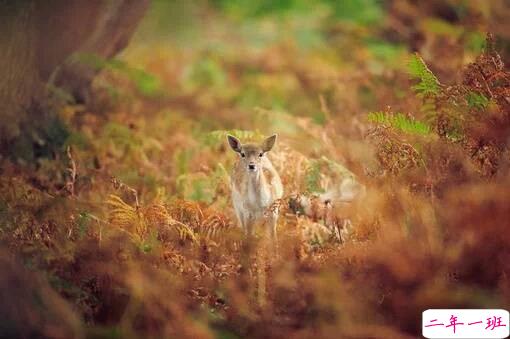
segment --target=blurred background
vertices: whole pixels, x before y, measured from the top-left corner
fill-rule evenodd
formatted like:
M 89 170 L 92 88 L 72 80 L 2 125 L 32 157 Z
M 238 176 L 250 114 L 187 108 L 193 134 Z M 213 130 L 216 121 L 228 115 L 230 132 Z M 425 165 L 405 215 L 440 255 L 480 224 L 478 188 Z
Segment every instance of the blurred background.
M 508 233 L 510 166 L 510 77 L 507 66 L 510 56 L 510 2 L 503 0 L 287 0 L 273 1 L 53 0 L 49 1 L 0 1 L 0 256 L 4 270 L 0 277 L 0 337 L 103 338 L 146 337 L 236 338 L 255 337 L 407 338 L 420 336 L 421 312 L 429 308 L 509 308 L 510 296 L 508 280 L 510 239 Z M 285 184 L 279 226 L 280 257 L 271 262 L 260 261 L 256 250 L 244 247 L 230 201 L 229 172 L 237 156 L 226 146 L 225 135 L 232 134 L 244 141 L 257 141 L 278 132 L 278 144 L 269 156 Z M 366 189 L 366 195 L 349 204 L 329 206 L 320 202 L 323 194 L 340 189 L 345 181 Z

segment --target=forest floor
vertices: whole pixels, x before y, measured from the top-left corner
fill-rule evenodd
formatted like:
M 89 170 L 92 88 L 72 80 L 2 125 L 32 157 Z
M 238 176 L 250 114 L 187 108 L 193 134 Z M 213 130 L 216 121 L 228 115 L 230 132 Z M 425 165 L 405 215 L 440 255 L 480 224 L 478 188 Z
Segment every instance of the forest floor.
M 400 338 L 420 336 L 421 312 L 429 308 L 506 308 L 510 306 L 508 217 L 510 196 L 509 184 L 510 74 L 490 42 L 484 46 L 485 33 L 466 26 L 457 26 L 435 19 L 424 19 L 420 28 L 425 43 L 415 55 L 409 41 L 388 42 L 371 23 L 329 22 L 327 8 L 305 15 L 298 11 L 276 18 L 237 19 L 209 11 L 191 17 L 201 22 L 192 30 L 173 16 L 172 37 L 154 33 L 155 8 L 125 52 L 113 61 L 93 60 L 103 70 L 95 80 L 91 100 L 85 106 L 66 99 L 55 90 L 59 117 L 66 128 L 54 132 L 65 134 L 65 144 L 50 157 L 40 157 L 34 163 L 2 159 L 0 218 L 4 270 L 0 278 L 2 332 L 55 337 L 263 337 Z M 278 132 L 278 142 L 270 156 L 283 181 L 285 193 L 278 226 L 279 256 L 270 260 L 244 242 L 231 206 L 229 174 L 236 157 L 225 142 L 228 132 L 247 142 Z M 357 203 L 327 210 L 319 201 L 309 213 L 288 205 L 293 196 L 312 197 L 340 184 L 347 176 L 366 187 L 366 195 Z M 346 237 L 335 236 L 335 229 L 342 231 L 347 219 L 353 224 Z

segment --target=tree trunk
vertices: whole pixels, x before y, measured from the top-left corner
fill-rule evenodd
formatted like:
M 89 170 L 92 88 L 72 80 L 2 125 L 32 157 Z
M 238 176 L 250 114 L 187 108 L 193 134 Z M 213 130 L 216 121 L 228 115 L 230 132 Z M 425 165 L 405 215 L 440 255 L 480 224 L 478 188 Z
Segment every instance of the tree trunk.
M 105 59 L 113 57 L 125 47 L 147 9 L 150 0 L 47 0 L 43 1 L 31 0 L 18 1 L 0 0 L 0 142 L 4 143 L 20 135 L 22 124 L 37 125 L 44 102 L 46 85 L 50 79 L 81 101 L 86 100 L 92 79 L 98 70 L 92 66 L 77 62 L 73 55 L 80 54 L 92 54 Z
M 19 135 L 19 124 L 27 117 L 25 113 L 33 100 L 39 96 L 42 88 L 37 76 L 37 68 L 34 45 L 36 40 L 35 25 L 32 19 L 34 15 L 35 8 L 34 4 L 20 5 L 12 3 L 0 2 L 2 8 L 0 14 L 0 137 L 5 140 Z
M 108 3 L 107 8 L 99 18 L 96 27 L 91 36 L 78 50 L 77 53 L 88 55 L 92 54 L 103 59 L 109 59 L 125 48 L 140 21 L 147 9 L 149 2 L 148 0 L 113 0 Z M 78 101 L 85 102 L 87 99 L 91 82 L 98 70 L 92 66 L 75 59 L 66 63 L 59 72 L 56 78 L 56 84 L 70 91 Z

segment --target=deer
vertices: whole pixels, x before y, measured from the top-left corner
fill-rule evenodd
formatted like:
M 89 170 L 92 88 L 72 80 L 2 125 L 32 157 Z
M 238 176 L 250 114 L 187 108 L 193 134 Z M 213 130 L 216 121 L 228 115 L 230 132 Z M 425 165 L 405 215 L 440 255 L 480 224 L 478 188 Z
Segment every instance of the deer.
M 278 210 L 276 201 L 282 198 L 283 194 L 283 186 L 279 175 L 273 166 L 267 154 L 274 146 L 276 142 L 277 136 L 276 134 L 267 138 L 260 144 L 249 143 L 243 144 L 235 137 L 231 135 L 227 135 L 228 142 L 233 151 L 237 153 L 238 157 L 231 174 L 231 181 L 232 201 L 234 209 L 240 225 L 247 236 L 252 237 L 257 228 L 262 227 L 262 229 L 275 245 L 276 241 L 276 229 L 278 217 Z

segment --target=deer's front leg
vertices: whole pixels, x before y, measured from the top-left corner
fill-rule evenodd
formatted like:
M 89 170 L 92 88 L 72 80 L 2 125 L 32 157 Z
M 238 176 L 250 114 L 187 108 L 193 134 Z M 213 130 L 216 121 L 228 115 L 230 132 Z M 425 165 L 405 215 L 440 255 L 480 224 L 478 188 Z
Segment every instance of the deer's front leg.
M 246 213 L 245 216 L 245 233 L 248 237 L 252 237 L 254 234 L 255 224 L 255 220 L 254 216 L 250 213 Z
M 249 213 L 243 212 L 245 213 L 241 212 L 238 215 L 238 219 L 240 224 L 243 231 L 247 236 L 251 235 L 253 231 L 253 227 L 251 221 L 250 223 L 250 218 Z
M 245 230 L 245 222 L 243 214 L 241 210 L 234 203 L 234 208 L 235 212 L 239 225 L 244 232 Z
M 274 245 L 277 241 L 277 231 L 276 231 L 278 216 L 277 214 L 273 214 L 268 218 L 267 229 L 267 230 L 269 237 L 273 243 Z

